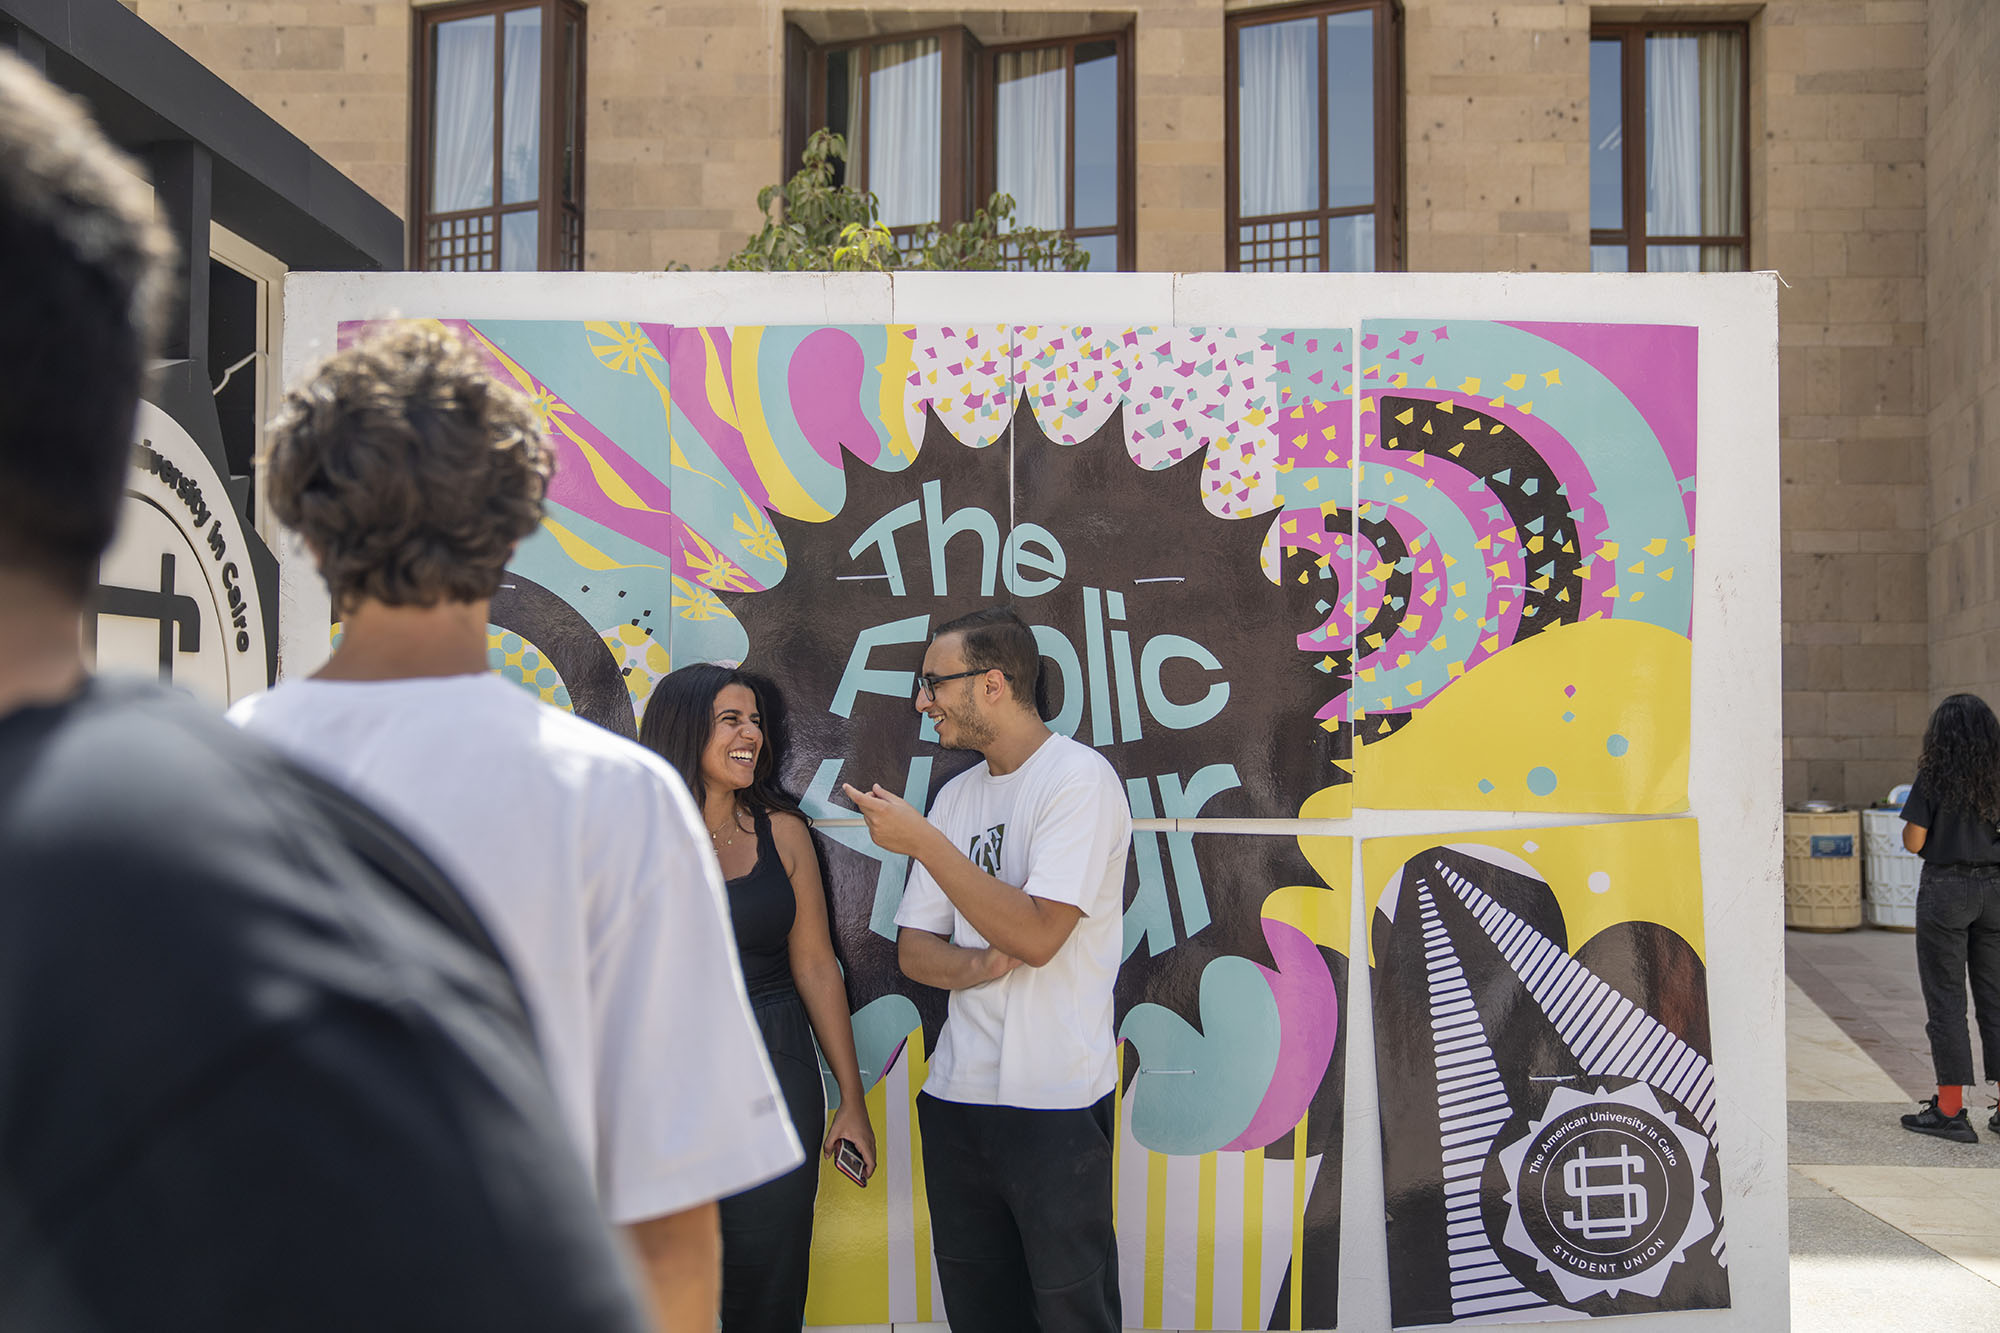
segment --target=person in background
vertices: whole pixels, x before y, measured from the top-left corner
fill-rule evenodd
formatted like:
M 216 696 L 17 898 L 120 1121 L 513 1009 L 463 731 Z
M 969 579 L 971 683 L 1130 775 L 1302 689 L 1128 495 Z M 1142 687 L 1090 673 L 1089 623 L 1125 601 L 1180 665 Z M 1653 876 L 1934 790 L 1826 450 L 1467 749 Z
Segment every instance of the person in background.
M 230 716 L 254 734 L 382 809 L 460 881 L 519 975 L 556 1092 L 608 1218 L 629 1230 L 665 1328 L 709 1330 L 717 1310 L 719 1259 L 716 1200 L 793 1168 L 801 1155 L 753 1024 L 730 937 L 721 881 L 688 793 L 671 767 L 641 746 L 554 707 L 487 670 L 489 604 L 516 544 L 538 525 L 552 463 L 542 424 L 527 398 L 493 380 L 470 350 L 435 325 L 405 325 L 340 352 L 289 394 L 273 427 L 264 465 L 270 511 L 305 542 L 326 581 L 345 630 L 320 672 L 238 703 Z
M 820 1142 L 827 1157 L 845 1140 L 864 1161 L 863 1180 L 874 1170 L 876 1149 L 857 1060 L 847 997 L 834 950 L 819 866 L 807 820 L 777 777 L 785 763 L 782 701 L 772 683 L 743 670 L 698 663 L 675 670 L 656 683 L 644 713 L 640 741 L 674 765 L 694 795 L 724 874 L 737 947 L 757 1022 L 801 1143 Z M 722 1333 L 796 1333 L 804 1321 L 818 1164 L 810 1158 L 792 1172 L 721 1202 L 723 1260 Z M 839 1087 L 840 1104 L 829 1126 L 815 1036 Z
M 1975 1084 L 1966 995 L 1969 978 L 1987 1080 L 2000 1076 L 2000 722 L 1985 702 L 1972 694 L 1954 694 L 1937 705 L 1926 728 L 1917 775 L 1903 809 L 1905 848 L 1923 858 L 1916 913 L 1916 953 L 1938 1093 L 1917 1112 L 1901 1117 L 1905 1129 L 1965 1143 L 1978 1141 L 1962 1099 L 1965 1086 Z M 2000 1104 L 1996 1106 L 1987 1128 L 2000 1134 Z
M 120 510 L 139 395 L 171 268 L 171 248 L 140 173 L 104 141 L 80 109 L 9 55 L 0 54 L 0 712 L 0 1328 L 56 1333 L 316 1333 L 367 1328 L 378 1333 L 637 1333 L 646 1326 L 636 1286 L 573 1157 L 514 983 L 480 923 L 436 867 L 381 819 L 170 689 L 91 679 L 80 651 L 89 596 Z
M 937 1265 L 950 1324 L 957 1333 L 1115 1333 L 1123 1326 L 1112 1207 L 1113 1109 L 1117 1071 L 1113 1030 L 1113 987 L 1122 955 L 1123 889 L 1132 822 L 1123 785 L 1100 753 L 1048 730 L 1035 705 L 1040 655 L 1032 630 L 1009 608 L 994 607 L 949 621 L 934 632 L 915 683 L 914 706 L 933 720 L 942 747 L 979 750 L 985 760 L 945 784 L 926 816 L 878 783 L 868 793 L 846 786 L 879 848 L 915 858 L 897 916 L 899 965 L 910 979 L 950 991 L 948 1014 L 917 1102 Z

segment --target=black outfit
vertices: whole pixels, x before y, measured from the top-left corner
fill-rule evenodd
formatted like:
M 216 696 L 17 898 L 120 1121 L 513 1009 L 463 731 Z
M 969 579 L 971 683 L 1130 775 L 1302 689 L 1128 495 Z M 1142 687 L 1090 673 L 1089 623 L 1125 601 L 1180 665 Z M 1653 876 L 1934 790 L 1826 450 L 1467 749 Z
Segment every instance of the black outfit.
M 1113 1224 L 1112 1167 L 1114 1116 L 1111 1093 L 1086 1108 L 1054 1110 L 956 1103 L 920 1093 L 917 1100 L 928 1196 L 952 1201 L 931 1211 L 934 1249 L 951 1329 L 959 1333 L 1117 1333 L 1123 1324 Z
M 0 715 L 0 1329 L 229 1333 L 560 1329 L 637 1333 L 647 1322 L 560 1120 L 514 983 L 476 918 L 432 864 L 382 820 L 185 698 L 152 687 L 90 683 L 67 703 Z
M 774 843 L 768 814 L 759 810 L 754 817 L 758 855 L 750 872 L 727 882 L 732 923 L 751 1006 L 806 1159 L 800 1166 L 770 1181 L 720 1201 L 723 1254 L 722 1333 L 796 1333 L 803 1325 L 821 1144 L 825 1131 L 826 1101 L 818 1056 L 808 1018 L 792 977 L 788 941 L 796 916 L 796 894 Z
M 1927 829 L 1916 912 L 1916 947 L 1920 984 L 1927 1011 L 1926 1027 L 1938 1084 L 1944 1087 L 1976 1083 L 1965 1015 L 1968 973 L 1987 1079 L 2000 1076 L 2000 829 L 1956 804 L 1938 800 L 1916 783 L 1902 812 L 1905 821 Z

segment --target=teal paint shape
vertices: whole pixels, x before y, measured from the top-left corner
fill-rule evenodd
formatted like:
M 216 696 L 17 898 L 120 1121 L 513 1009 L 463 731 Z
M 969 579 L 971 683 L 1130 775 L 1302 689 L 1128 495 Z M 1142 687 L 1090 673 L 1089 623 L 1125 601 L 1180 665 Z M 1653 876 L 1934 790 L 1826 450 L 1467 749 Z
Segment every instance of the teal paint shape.
M 1135 1139 L 1152 1151 L 1194 1157 L 1220 1149 L 1247 1129 L 1271 1084 L 1278 1062 L 1280 1027 L 1277 1003 L 1259 967 L 1247 959 L 1225 955 L 1210 962 L 1203 972 L 1199 990 L 1200 1031 L 1165 1006 L 1147 1003 L 1133 1007 L 1119 1031 L 1119 1038 L 1132 1044 L 1140 1060 L 1128 1099 L 1128 1114 Z

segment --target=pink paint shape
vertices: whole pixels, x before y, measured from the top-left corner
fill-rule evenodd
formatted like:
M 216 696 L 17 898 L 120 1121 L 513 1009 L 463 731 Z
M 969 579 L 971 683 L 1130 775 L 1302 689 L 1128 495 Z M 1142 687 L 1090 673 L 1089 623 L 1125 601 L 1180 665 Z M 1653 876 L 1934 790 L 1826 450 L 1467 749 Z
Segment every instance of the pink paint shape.
M 1303 1116 L 1324 1079 L 1339 1032 L 1340 1016 L 1339 996 L 1320 948 L 1294 926 L 1267 918 L 1259 922 L 1277 970 L 1258 965 L 1276 1000 L 1280 1025 L 1280 1041 L 1277 1065 L 1265 1095 L 1244 1131 L 1222 1149 L 1236 1152 L 1265 1146 L 1291 1130 Z

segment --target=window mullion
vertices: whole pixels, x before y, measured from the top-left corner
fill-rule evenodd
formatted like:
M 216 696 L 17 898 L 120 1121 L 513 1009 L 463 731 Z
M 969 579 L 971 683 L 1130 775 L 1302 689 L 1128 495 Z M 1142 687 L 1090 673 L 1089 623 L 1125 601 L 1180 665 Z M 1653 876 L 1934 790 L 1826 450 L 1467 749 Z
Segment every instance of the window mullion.
M 1626 231 L 1628 255 L 1628 272 L 1647 272 L 1649 267 L 1646 245 L 1646 185 L 1649 166 L 1646 133 L 1645 33 L 1643 29 L 1631 29 L 1624 34 L 1625 110 Z

